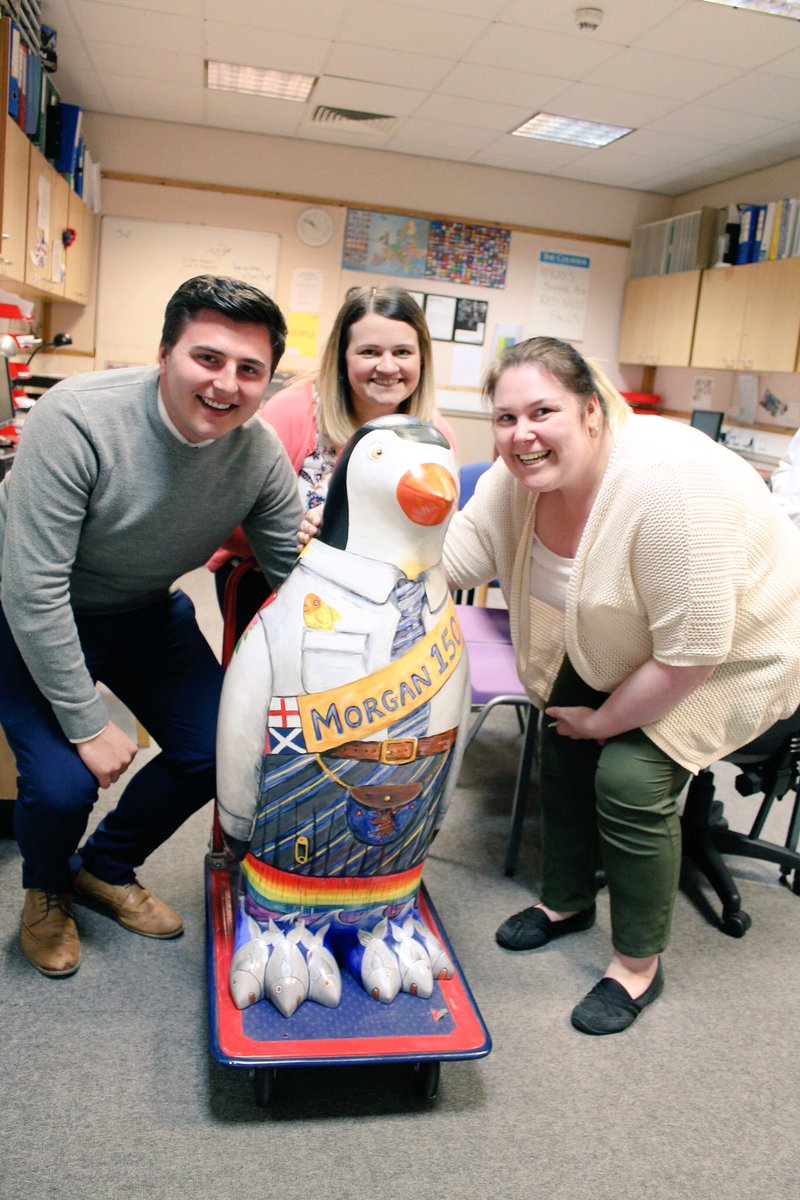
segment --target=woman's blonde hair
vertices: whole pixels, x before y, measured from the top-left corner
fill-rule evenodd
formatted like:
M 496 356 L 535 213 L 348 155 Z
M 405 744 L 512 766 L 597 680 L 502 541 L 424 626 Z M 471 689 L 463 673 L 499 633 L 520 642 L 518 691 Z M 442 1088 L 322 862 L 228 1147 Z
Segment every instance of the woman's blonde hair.
M 545 369 L 567 390 L 574 393 L 584 409 L 593 395 L 597 396 L 606 426 L 613 433 L 627 421 L 631 411 L 629 405 L 599 367 L 583 358 L 571 344 L 552 337 L 535 337 L 508 347 L 488 369 L 483 382 L 483 397 L 491 404 L 499 378 L 509 368 L 527 365 L 538 365 Z
M 347 370 L 346 355 L 351 327 L 369 312 L 407 324 L 417 333 L 420 355 L 420 377 L 416 389 L 399 407 L 397 411 L 426 420 L 431 420 L 434 412 L 434 398 L 431 339 L 422 309 L 407 291 L 398 286 L 354 287 L 349 290 L 336 318 L 324 350 L 318 375 L 319 409 L 318 422 L 322 439 L 339 448 L 348 441 L 358 423 L 352 402 Z

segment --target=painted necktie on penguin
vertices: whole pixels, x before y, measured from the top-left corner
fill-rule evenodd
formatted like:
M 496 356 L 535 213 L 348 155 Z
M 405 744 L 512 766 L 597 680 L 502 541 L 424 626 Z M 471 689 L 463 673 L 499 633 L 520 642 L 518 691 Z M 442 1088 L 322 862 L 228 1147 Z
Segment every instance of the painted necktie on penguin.
M 453 971 L 446 954 L 421 921 L 416 904 L 425 854 L 442 821 L 456 780 L 469 701 L 468 667 L 440 559 L 445 530 L 457 502 L 457 467 L 446 440 L 428 423 L 399 415 L 371 421 L 357 432 L 342 455 L 330 485 L 322 528 L 276 595 L 260 611 L 238 645 L 224 682 L 218 733 L 218 797 L 221 823 L 228 842 L 243 857 L 230 990 L 239 1008 L 267 997 L 288 1017 L 305 998 L 336 1006 L 342 989 L 338 968 L 345 965 L 377 1000 L 391 1001 L 400 989 L 429 996 L 435 979 Z

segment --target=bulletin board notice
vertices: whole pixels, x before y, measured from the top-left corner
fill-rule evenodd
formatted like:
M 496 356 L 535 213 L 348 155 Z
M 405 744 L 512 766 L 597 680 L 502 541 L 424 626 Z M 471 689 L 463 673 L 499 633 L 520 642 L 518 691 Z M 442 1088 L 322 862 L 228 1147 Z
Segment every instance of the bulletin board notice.
M 571 341 L 583 341 L 589 295 L 590 271 L 590 257 L 547 250 L 540 250 L 538 257 L 534 286 L 532 320 L 531 327 L 535 336 L 552 336 Z
M 102 217 L 99 262 L 96 362 L 100 370 L 107 365 L 155 364 L 166 302 L 181 283 L 195 276 L 205 274 L 227 276 L 249 283 L 271 296 L 276 292 L 280 243 L 278 234 L 112 216 Z

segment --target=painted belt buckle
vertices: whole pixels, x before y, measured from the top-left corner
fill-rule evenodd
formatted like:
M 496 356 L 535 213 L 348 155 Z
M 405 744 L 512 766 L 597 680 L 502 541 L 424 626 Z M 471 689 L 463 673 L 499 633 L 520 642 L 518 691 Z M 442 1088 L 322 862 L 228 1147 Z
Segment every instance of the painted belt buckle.
M 413 762 L 417 755 L 418 737 L 410 737 L 398 739 L 388 739 L 381 743 L 379 758 L 380 763 L 395 765 Z

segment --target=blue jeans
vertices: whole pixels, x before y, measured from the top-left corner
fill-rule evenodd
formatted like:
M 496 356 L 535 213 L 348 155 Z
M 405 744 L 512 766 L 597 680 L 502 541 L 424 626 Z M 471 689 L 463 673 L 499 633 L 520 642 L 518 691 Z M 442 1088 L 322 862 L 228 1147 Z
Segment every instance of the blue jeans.
M 159 745 L 161 752 L 132 775 L 118 803 L 77 852 L 98 794 L 98 783 L 61 730 L 50 705 L 37 688 L 18 651 L 4 615 L 0 608 L 0 722 L 16 759 L 19 778 L 15 817 L 15 833 L 23 859 L 23 886 L 68 892 L 79 867 L 113 885 L 132 881 L 135 868 L 215 793 L 215 739 L 222 670 L 197 624 L 191 600 L 179 590 L 160 603 L 141 610 L 102 616 L 75 616 L 87 668 L 94 680 L 103 682 L 135 715 Z

